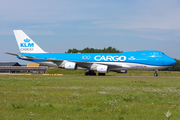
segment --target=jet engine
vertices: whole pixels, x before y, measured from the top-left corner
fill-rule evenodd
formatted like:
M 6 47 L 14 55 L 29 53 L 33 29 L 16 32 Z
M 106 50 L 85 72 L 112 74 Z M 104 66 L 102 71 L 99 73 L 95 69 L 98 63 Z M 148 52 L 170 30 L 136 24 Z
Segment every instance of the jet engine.
M 68 62 L 66 63 L 65 64 L 65 69 L 73 70 L 77 70 L 77 64 L 73 62 Z
M 97 68 L 97 72 L 100 73 L 108 73 L 109 71 L 109 70 L 108 66 L 104 65 L 98 65 Z

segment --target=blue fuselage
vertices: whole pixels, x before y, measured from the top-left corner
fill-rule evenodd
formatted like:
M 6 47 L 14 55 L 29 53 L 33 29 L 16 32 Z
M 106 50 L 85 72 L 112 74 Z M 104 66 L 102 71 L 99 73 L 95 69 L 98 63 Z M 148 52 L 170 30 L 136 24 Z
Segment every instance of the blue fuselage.
M 167 67 L 172 65 L 176 63 L 176 61 L 163 53 L 160 51 L 132 51 L 132 52 L 114 53 L 18 53 L 25 56 L 29 56 L 37 58 L 35 59 L 24 59 L 27 60 L 37 62 L 46 62 L 49 60 L 56 60 L 65 61 L 63 60 L 74 62 L 93 63 L 106 63 L 110 64 L 119 63 L 126 64 L 124 63 L 136 64 L 144 65 L 157 66 L 161 66 Z M 23 59 L 19 57 L 19 56 L 17 57 L 21 59 Z

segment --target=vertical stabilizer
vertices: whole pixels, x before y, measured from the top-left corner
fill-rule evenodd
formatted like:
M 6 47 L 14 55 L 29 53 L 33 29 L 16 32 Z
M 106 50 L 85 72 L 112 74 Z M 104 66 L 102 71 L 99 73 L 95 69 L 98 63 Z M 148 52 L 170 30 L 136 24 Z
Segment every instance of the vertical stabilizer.
M 15 38 L 16 36 L 17 43 L 19 47 L 20 52 L 23 53 L 45 53 L 34 41 L 30 38 L 21 30 L 14 30 Z

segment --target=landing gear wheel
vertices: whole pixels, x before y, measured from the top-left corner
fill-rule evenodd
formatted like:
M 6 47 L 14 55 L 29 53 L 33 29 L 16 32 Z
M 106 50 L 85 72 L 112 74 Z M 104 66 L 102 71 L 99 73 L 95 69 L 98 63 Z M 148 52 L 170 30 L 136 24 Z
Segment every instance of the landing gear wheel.
M 154 77 L 157 77 L 159 75 L 156 73 L 154 73 Z
M 96 73 L 95 72 L 91 75 L 96 76 Z
M 155 70 L 154 77 L 157 77 L 158 75 L 158 70 Z
M 99 76 L 105 76 L 105 73 L 98 73 Z
M 85 76 L 88 76 L 90 74 L 87 72 L 85 72 Z
M 96 73 L 93 71 L 88 71 L 84 74 L 87 76 L 89 75 L 90 76 L 96 76 Z

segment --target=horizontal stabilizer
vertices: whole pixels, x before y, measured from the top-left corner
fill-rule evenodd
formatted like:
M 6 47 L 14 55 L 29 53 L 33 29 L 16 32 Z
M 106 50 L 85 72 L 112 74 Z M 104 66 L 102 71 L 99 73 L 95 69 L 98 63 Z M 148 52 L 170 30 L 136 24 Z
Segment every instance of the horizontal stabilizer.
M 5 52 L 3 53 L 16 56 L 18 56 L 18 54 L 11 53 Z
M 25 56 L 24 55 L 11 53 L 5 52 L 5 54 L 14 55 L 15 56 L 19 56 L 20 58 L 29 59 L 37 59 L 35 57 Z

